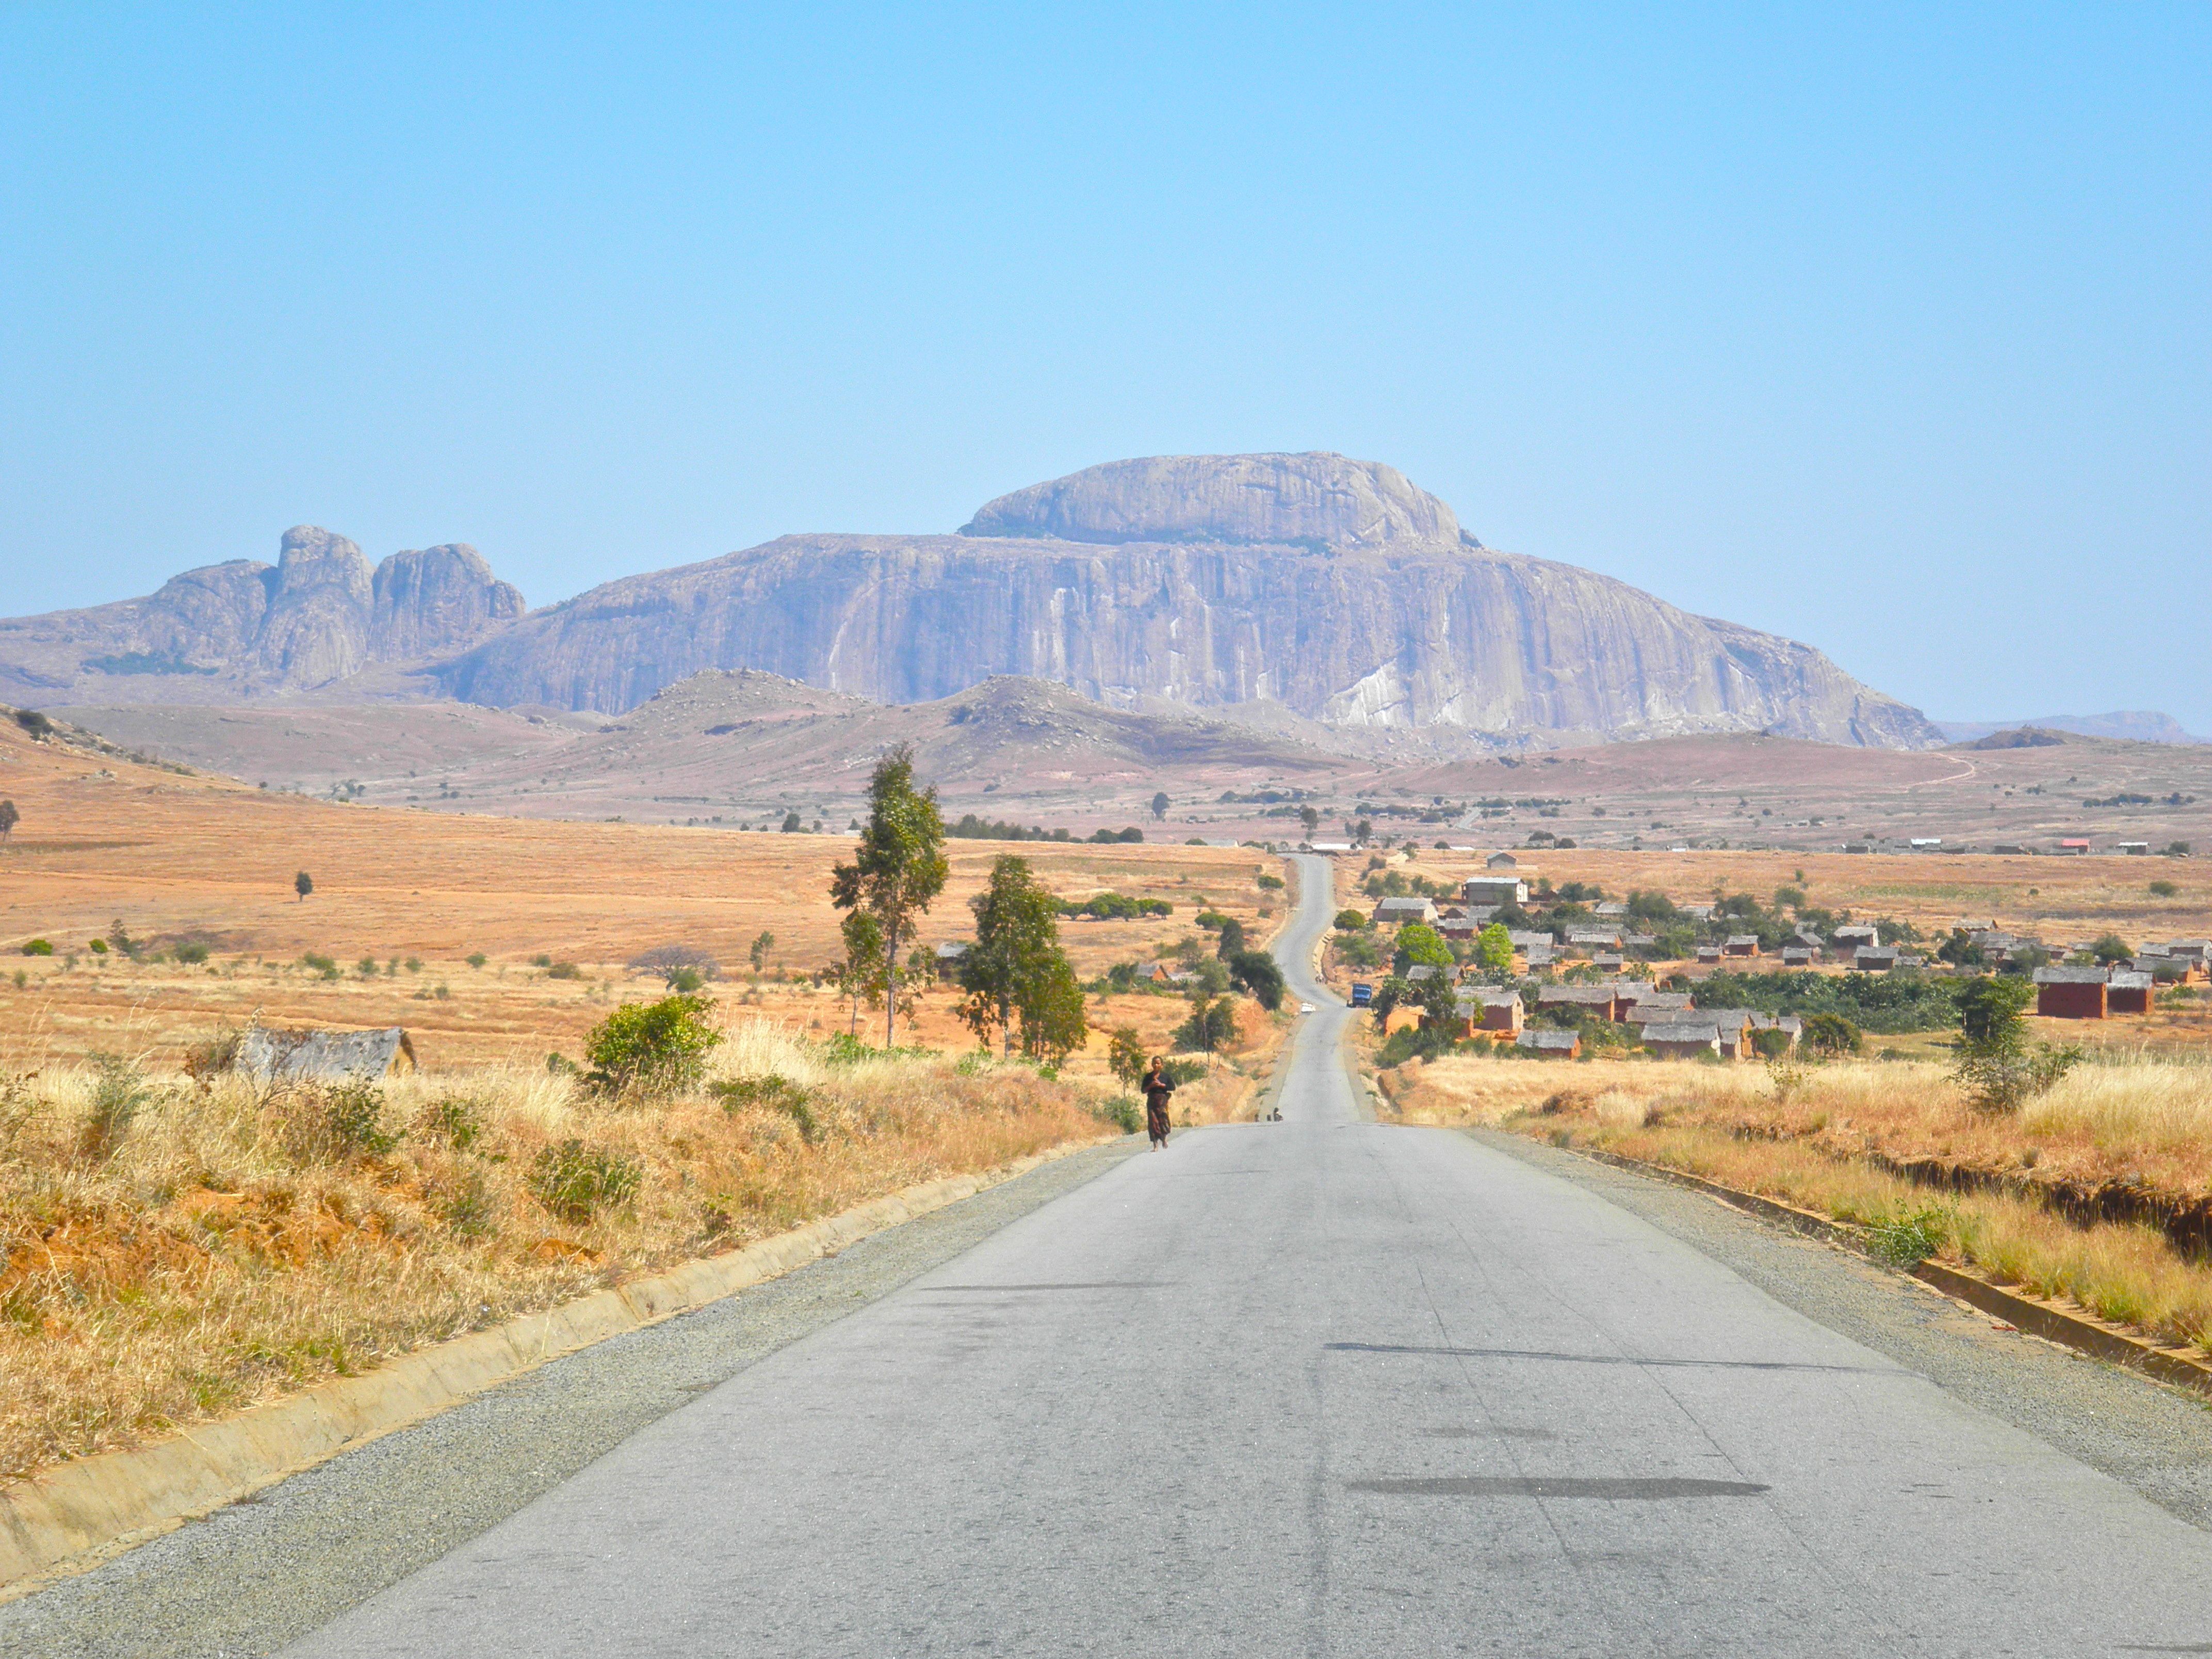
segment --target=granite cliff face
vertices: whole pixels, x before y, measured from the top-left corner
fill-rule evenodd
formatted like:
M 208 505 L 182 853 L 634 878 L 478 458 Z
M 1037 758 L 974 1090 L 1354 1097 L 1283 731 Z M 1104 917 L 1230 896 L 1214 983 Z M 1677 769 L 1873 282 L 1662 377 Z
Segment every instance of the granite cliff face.
M 434 671 L 450 696 L 500 707 L 531 702 L 620 713 L 700 670 L 753 667 L 883 702 L 920 702 L 953 695 L 994 673 L 1036 677 L 1118 708 L 1162 701 L 1204 710 L 1273 704 L 1339 728 L 1460 727 L 1503 741 L 1747 730 L 1879 747 L 1923 747 L 1942 739 L 1920 713 L 1857 683 L 1812 647 L 1683 611 L 1620 582 L 1571 567 L 1490 551 L 1461 530 L 1452 510 L 1389 467 L 1328 454 L 1164 458 L 1115 463 L 999 498 L 951 537 L 791 536 L 707 562 L 616 581 L 531 617 Z
M 79 611 L 0 622 L 0 700 L 48 703 L 66 701 L 72 692 L 113 700 L 192 701 L 330 686 L 374 665 L 409 662 L 461 650 L 522 617 L 526 608 L 520 591 L 497 579 L 475 549 L 460 544 L 395 554 L 374 568 L 355 543 L 325 530 L 303 525 L 284 533 L 276 566 L 241 560 L 185 572 L 150 596 Z

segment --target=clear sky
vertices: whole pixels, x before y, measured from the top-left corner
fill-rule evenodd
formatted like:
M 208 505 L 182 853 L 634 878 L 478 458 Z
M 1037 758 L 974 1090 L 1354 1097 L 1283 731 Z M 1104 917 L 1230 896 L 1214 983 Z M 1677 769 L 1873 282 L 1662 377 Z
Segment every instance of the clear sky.
M 2153 708 L 2212 732 L 2212 5 L 1215 7 L 112 7 L 13 4 L 0 11 L 0 615 L 139 594 L 188 565 L 274 553 L 286 526 L 322 523 L 368 551 L 470 540 L 536 603 L 795 531 L 945 531 L 990 495 L 1103 459 L 1162 453 L 1327 448 L 1398 465 L 1491 545 L 1595 567 L 1687 607 L 1808 639 L 1870 683 L 1947 717 Z

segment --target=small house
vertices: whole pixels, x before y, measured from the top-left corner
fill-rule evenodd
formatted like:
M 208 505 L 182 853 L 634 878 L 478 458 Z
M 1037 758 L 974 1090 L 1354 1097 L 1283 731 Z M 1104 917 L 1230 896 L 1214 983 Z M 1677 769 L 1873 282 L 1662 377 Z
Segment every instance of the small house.
M 1530 969 L 1548 968 L 1554 963 L 1557 955 L 1556 948 L 1547 941 L 1545 945 L 1529 946 L 1525 952 L 1526 964 Z
M 1761 955 L 1760 942 L 1756 935 L 1740 934 L 1729 937 L 1723 943 L 1722 949 L 1723 956 L 1729 957 L 1756 957 Z
M 2038 969 L 2033 976 L 2037 994 L 2037 1014 L 2044 1018 L 2103 1019 L 2108 1013 L 2108 970 L 2103 967 L 2057 965 Z
M 1510 872 L 1468 878 L 1462 884 L 1462 898 L 1470 904 L 1500 906 L 1507 904 L 1525 904 L 1528 896 L 1528 882 L 1525 878 Z
M 1616 987 L 1599 985 L 1552 985 L 1540 988 L 1536 994 L 1539 1009 L 1571 1007 L 1587 1012 L 1590 1017 L 1613 1021 L 1623 1017 L 1627 1008 Z
M 967 941 L 939 943 L 934 950 L 934 962 L 936 975 L 940 981 L 948 981 L 956 978 L 971 948 Z
M 1582 926 L 1571 926 L 1567 931 L 1566 942 L 1571 945 L 1588 948 L 1610 947 L 1618 948 L 1621 941 L 1621 931 L 1616 927 Z
M 1471 997 L 1463 998 L 1455 1005 L 1462 1023 L 1462 1035 L 1469 1036 L 1484 1033 L 1496 1036 L 1516 1036 L 1523 1029 L 1525 1011 L 1518 991 L 1483 988 Z
M 1423 963 L 1411 966 L 1404 976 L 1409 984 L 1419 984 L 1437 978 L 1442 971 L 1436 965 Z
M 1693 1002 L 1690 993 L 1651 992 L 1647 987 L 1631 1000 L 1621 1018 L 1628 1023 L 1640 1025 L 1675 1022 L 1692 1012 Z
M 1839 951 L 1847 953 L 1861 946 L 1880 946 L 1881 941 L 1878 928 L 1872 924 L 1850 924 L 1835 927 L 1830 937 L 1830 944 Z
M 1139 981 L 1163 985 L 1173 982 L 1177 972 L 1176 965 L 1164 961 L 1151 961 L 1139 963 L 1135 976 Z
M 1721 1052 L 1721 1034 L 1716 1023 L 1702 1019 L 1654 1023 L 1643 1028 L 1644 1044 L 1664 1059 L 1697 1059 L 1705 1055 L 1717 1056 Z
M 2154 975 L 2148 972 L 2117 970 L 2111 974 L 2106 982 L 2106 1011 L 2112 1015 L 2147 1014 L 2152 1012 L 2154 981 Z
M 1626 964 L 1624 957 L 1601 950 L 1591 957 L 1593 965 L 1601 971 L 1617 973 L 1622 970 Z
M 1521 1051 L 1532 1053 L 1544 1059 L 1579 1059 L 1582 1050 L 1581 1037 L 1577 1031 L 1529 1027 L 1522 1030 L 1515 1040 L 1515 1047 Z
M 2118 843 L 2117 850 L 2123 855 L 2132 856 L 2148 856 L 2151 849 L 2148 842 L 2133 841 L 2124 841 Z
M 1513 872 L 1518 870 L 1518 862 L 1516 857 L 1510 852 L 1500 851 L 1491 854 L 1486 860 L 1486 868 L 1492 872 Z
M 1780 954 L 1784 969 L 1809 969 L 1821 959 L 1822 953 L 1819 946 L 1800 944 L 1784 945 Z
M 1711 1020 L 1717 1031 L 1718 1050 L 1723 1056 L 1733 1059 L 1750 1058 L 1753 1053 L 1752 1034 L 1757 1028 L 1755 1022 L 1759 1017 L 1753 1011 L 1738 1009 L 1700 1010 L 1698 1017 L 1700 1022 Z
M 1900 965 L 1900 953 L 1893 947 L 1861 946 L 1854 954 L 1851 965 L 1861 973 L 1890 972 Z
M 2065 838 L 2058 842 L 2057 849 L 2062 855 L 2086 855 L 2091 851 L 2091 843 L 2087 838 Z
M 1378 927 L 1394 927 L 1411 923 L 1431 925 L 1437 920 L 1437 912 L 1433 902 L 1425 896 L 1387 896 L 1377 902 L 1372 918 Z
M 1722 958 L 1722 947 L 1716 944 L 1699 945 L 1696 947 L 1695 958 L 1699 964 L 1717 965 Z
M 1606 901 L 1597 903 L 1593 908 L 1593 914 L 1600 918 L 1613 919 L 1625 918 L 1628 913 L 1626 902 L 1619 901 Z

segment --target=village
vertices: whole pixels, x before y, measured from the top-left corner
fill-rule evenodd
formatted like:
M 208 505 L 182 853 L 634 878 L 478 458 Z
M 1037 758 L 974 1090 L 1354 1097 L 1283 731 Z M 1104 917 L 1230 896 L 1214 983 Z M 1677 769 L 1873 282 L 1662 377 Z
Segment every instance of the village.
M 1803 1047 L 1831 1055 L 1858 1052 L 1864 1033 L 1841 1012 L 1792 1012 L 1830 1004 L 1854 975 L 1942 985 L 1989 974 L 2020 977 L 2033 988 L 2033 1017 L 2044 1021 L 2099 1021 L 2189 1008 L 2204 996 L 2212 941 L 2198 936 L 2130 945 L 2109 928 L 2091 939 L 2047 938 L 2003 927 L 1991 916 L 1962 917 L 1940 933 L 1900 921 L 1856 921 L 1810 903 L 1802 889 L 1784 887 L 1770 907 L 1748 895 L 1680 903 L 1648 889 L 1615 898 L 1581 880 L 1557 884 L 1502 850 L 1455 885 L 1406 874 L 1375 856 L 1363 873 L 1372 909 L 1340 913 L 1329 952 L 1337 979 L 1352 1006 L 1374 1011 L 1385 1038 L 1407 1034 L 1433 1053 L 1440 1042 L 1487 1042 L 1537 1058 L 1581 1059 L 1588 1045 L 1679 1060 L 1777 1058 Z M 1749 984 L 1768 1007 L 1730 1006 L 1726 995 Z M 1165 963 L 1148 968 L 1172 982 Z

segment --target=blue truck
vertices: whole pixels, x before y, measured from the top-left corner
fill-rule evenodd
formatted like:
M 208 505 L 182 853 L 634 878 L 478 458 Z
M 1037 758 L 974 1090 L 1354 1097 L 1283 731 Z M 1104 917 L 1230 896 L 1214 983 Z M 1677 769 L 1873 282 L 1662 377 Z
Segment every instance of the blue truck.
M 1371 1005 L 1373 987 L 1365 983 L 1355 983 L 1352 988 L 1352 1006 L 1364 1007 Z

